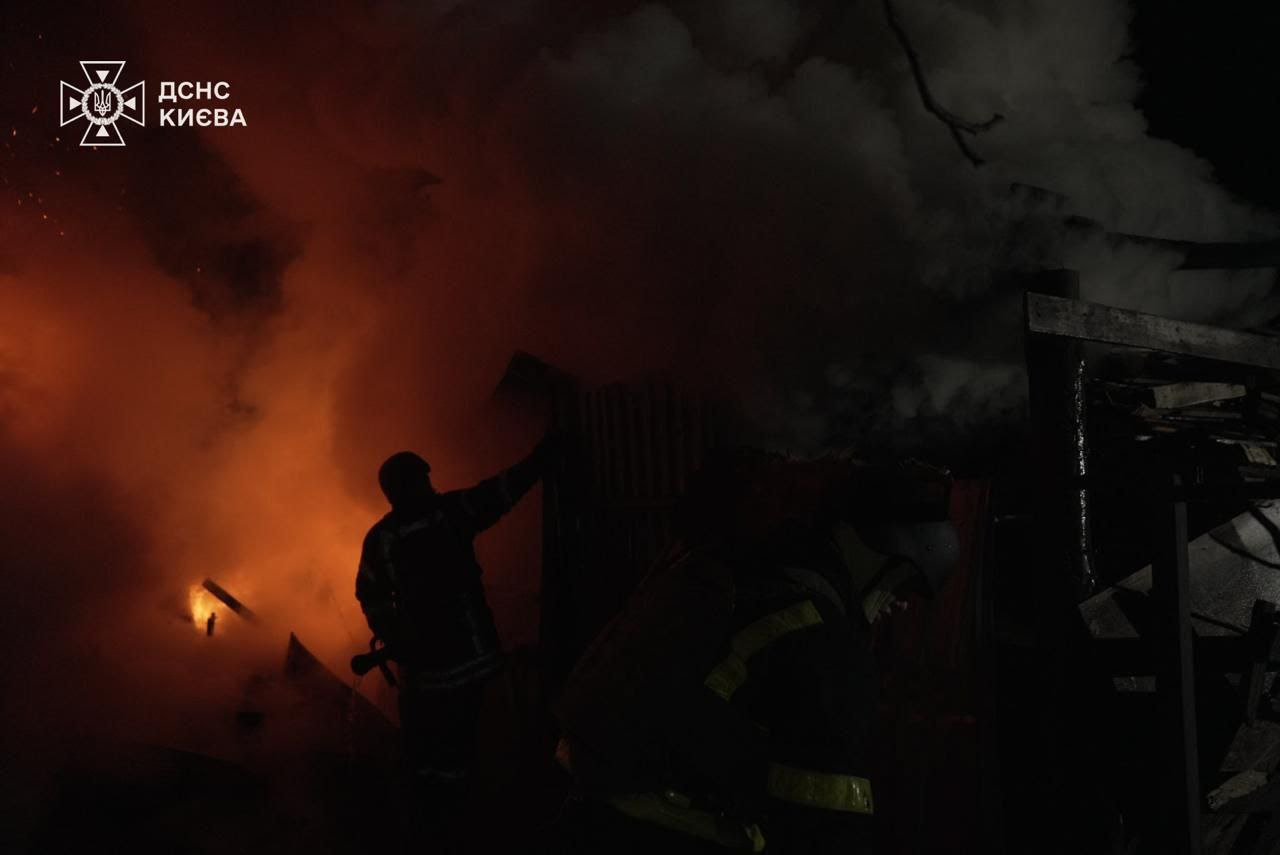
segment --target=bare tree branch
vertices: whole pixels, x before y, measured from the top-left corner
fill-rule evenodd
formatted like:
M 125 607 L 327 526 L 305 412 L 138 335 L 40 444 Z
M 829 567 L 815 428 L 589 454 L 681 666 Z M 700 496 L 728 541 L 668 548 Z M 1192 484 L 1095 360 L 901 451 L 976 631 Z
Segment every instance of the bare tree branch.
M 961 132 L 974 135 L 989 129 L 1004 119 L 998 112 L 984 122 L 972 122 L 959 117 L 939 104 L 932 94 L 919 57 L 897 14 L 893 0 L 883 0 L 885 16 L 907 56 L 923 106 L 946 126 L 963 154 L 976 168 L 985 162 L 969 146 Z

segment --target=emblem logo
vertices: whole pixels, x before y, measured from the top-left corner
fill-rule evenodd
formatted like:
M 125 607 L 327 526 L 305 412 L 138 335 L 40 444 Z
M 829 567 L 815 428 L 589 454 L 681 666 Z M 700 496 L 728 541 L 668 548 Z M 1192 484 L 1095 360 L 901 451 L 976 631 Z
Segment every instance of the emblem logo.
M 141 81 L 122 90 L 116 85 L 125 65 L 125 61 L 81 61 L 80 65 L 89 84 L 84 90 L 61 80 L 60 95 L 60 126 L 65 126 L 83 118 L 87 124 L 80 146 L 125 146 L 125 141 L 116 121 L 122 118 L 141 126 L 145 126 L 145 82 Z

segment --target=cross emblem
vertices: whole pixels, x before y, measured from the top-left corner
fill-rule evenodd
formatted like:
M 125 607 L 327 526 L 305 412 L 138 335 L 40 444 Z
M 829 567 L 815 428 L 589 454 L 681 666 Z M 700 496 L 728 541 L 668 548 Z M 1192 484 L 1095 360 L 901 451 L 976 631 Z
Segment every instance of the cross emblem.
M 125 66 L 125 61 L 81 61 L 80 65 L 89 84 L 81 89 L 62 80 L 60 90 L 60 127 L 84 118 L 87 124 L 80 146 L 125 146 L 125 141 L 116 123 L 118 119 L 123 118 L 140 126 L 145 126 L 145 82 L 141 81 L 121 90 L 116 84 Z

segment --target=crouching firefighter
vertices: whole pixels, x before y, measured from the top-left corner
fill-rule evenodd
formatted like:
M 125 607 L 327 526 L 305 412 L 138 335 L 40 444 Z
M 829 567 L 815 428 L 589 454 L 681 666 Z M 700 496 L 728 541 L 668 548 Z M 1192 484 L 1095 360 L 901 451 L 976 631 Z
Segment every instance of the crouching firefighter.
M 528 457 L 496 476 L 468 489 L 439 493 L 432 487 L 429 464 L 414 452 L 399 452 L 382 463 L 377 479 L 392 509 L 372 527 L 364 539 L 355 592 L 375 639 L 384 645 L 376 654 L 356 659 L 395 660 L 398 665 L 401 725 L 409 771 L 418 787 L 428 789 L 432 803 L 443 806 L 459 801 L 472 765 L 484 681 L 501 667 L 501 649 L 493 617 L 486 602 L 472 540 L 495 523 L 545 474 L 553 456 L 551 438 L 544 439 Z
M 869 505 L 827 501 L 820 512 L 783 520 L 762 532 L 733 522 L 696 533 L 661 560 L 576 666 L 557 709 L 564 735 L 556 757 L 570 772 L 577 797 L 568 805 L 554 844 L 561 851 L 707 853 L 737 850 L 773 853 L 871 852 L 874 800 L 870 761 L 879 687 L 871 649 L 871 624 L 900 606 L 897 595 L 910 585 L 927 594 L 937 589 L 954 565 L 958 549 L 955 531 L 942 513 L 928 520 Z

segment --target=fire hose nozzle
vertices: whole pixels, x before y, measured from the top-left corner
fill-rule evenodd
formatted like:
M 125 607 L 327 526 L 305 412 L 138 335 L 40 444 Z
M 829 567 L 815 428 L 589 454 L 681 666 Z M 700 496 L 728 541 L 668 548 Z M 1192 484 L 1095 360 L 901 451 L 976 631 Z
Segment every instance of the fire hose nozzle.
M 363 676 L 375 668 L 379 669 L 390 685 L 395 686 L 396 682 L 387 664 L 394 656 L 391 647 L 385 646 L 373 648 L 370 652 L 353 656 L 350 665 L 352 671 L 358 676 Z
M 388 656 L 381 650 L 370 653 L 358 654 L 352 657 L 351 662 L 351 670 L 358 676 L 362 676 L 377 667 L 386 663 Z

